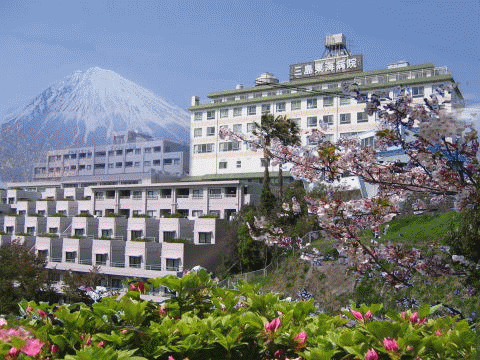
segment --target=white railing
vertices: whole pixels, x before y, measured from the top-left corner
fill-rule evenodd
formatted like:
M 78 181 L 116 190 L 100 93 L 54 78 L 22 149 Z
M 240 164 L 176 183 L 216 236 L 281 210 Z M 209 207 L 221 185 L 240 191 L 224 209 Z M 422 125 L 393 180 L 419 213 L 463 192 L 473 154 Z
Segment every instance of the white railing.
M 148 270 L 161 271 L 162 269 L 160 264 L 156 264 L 158 265 L 145 265 L 145 270 Z

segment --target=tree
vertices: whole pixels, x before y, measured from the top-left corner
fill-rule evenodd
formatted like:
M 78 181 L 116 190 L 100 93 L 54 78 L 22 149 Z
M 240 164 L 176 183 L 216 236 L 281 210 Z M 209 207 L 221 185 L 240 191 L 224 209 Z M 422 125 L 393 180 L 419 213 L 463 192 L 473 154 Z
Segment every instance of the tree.
M 283 146 L 296 145 L 300 145 L 299 129 L 297 124 L 293 120 L 289 119 L 285 116 L 275 116 L 272 114 L 262 114 L 260 124 L 256 123 L 256 126 L 252 134 L 261 140 L 261 144 L 265 161 L 263 184 L 262 192 L 261 196 L 262 202 L 265 208 L 265 212 L 268 213 L 273 209 L 272 202 L 274 197 L 269 186 L 270 182 L 269 168 L 272 155 L 270 151 L 273 139 L 278 140 Z M 282 168 L 280 165 L 279 170 L 279 188 L 280 198 L 282 197 L 283 185 L 283 179 Z
M 39 300 L 46 297 L 42 296 L 51 291 L 45 259 L 43 256 L 37 256 L 33 250 L 22 244 L 15 242 L 0 247 L 0 284 L 0 313 L 12 313 L 18 310 L 17 303 L 23 298 L 31 300 Z
M 479 145 L 476 131 L 472 124 L 457 119 L 454 113 L 444 110 L 445 104 L 450 99 L 444 99 L 442 94 L 454 91 L 453 87 L 445 86 L 421 104 L 414 103 L 412 97 L 404 92 L 394 100 L 382 105 L 375 94 L 368 96 L 357 92 L 351 94 L 359 99 L 367 99 L 366 109 L 369 114 L 377 113 L 378 129 L 375 135 L 376 147 L 381 150 L 395 149 L 403 152 L 402 160 L 383 162 L 377 156 L 377 149 L 370 146 L 363 146 L 358 138 L 340 139 L 336 142 L 326 141 L 322 129 L 314 130 L 310 137 L 320 142 L 315 151 L 297 146 L 285 146 L 280 142 L 272 141 L 268 149 L 269 157 L 294 164 L 290 172 L 293 176 L 313 183 L 322 182 L 331 184 L 344 175 L 357 176 L 367 182 L 378 186 L 378 193 L 371 198 L 353 199 L 348 200 L 336 195 L 345 189 L 333 185 L 323 198 L 307 198 L 310 213 L 317 214 L 322 230 L 339 241 L 338 246 L 348 251 L 360 272 L 374 267 L 379 269 L 392 284 L 408 285 L 412 271 L 434 272 L 449 271 L 446 267 L 439 269 L 432 269 L 429 257 L 415 250 L 403 250 L 398 245 L 364 242 L 364 232 L 370 230 L 374 235 L 379 233 L 381 225 L 400 213 L 406 200 L 419 194 L 428 194 L 431 204 L 441 203 L 454 198 L 456 210 L 474 206 L 479 193 L 479 165 L 476 157 Z M 426 210 L 425 203 L 419 198 L 412 205 L 417 214 Z M 265 229 L 272 226 L 266 221 L 257 221 L 257 226 Z M 282 230 L 269 231 L 270 238 L 278 237 Z

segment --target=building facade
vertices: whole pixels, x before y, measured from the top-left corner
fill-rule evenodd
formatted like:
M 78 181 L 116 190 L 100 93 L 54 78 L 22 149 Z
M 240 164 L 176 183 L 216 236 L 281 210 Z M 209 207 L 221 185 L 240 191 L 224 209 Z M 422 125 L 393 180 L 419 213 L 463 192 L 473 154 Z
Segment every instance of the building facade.
M 187 175 L 189 171 L 189 147 L 184 145 L 164 140 L 154 139 L 149 136 L 128 131 L 114 136 L 112 144 L 108 145 L 56 150 L 48 151 L 44 163 L 35 165 L 33 175 L 35 180 L 49 180 L 68 179 L 76 181 L 93 176 L 102 176 L 106 179 L 121 176 L 125 179 L 140 179 L 142 174 L 156 174 L 162 176 L 168 176 L 181 177 Z
M 252 151 L 247 142 L 238 142 L 221 139 L 218 135 L 220 129 L 225 126 L 232 131 L 249 135 L 264 114 L 283 115 L 296 121 L 300 129 L 303 145 L 316 144 L 307 138 L 312 129 L 324 128 L 328 139 L 334 141 L 340 138 L 353 136 L 366 131 L 375 130 L 376 126 L 375 115 L 368 116 L 365 110 L 366 99 L 356 99 L 345 90 L 357 89 L 360 93 L 377 94 L 381 100 L 395 99 L 402 87 L 412 95 L 415 101 L 423 102 L 423 98 L 442 90 L 446 83 L 454 84 L 453 77 L 446 68 L 428 64 L 411 66 L 405 61 L 389 65 L 386 69 L 363 72 L 363 55 L 350 55 L 346 47 L 346 38 L 341 34 L 326 36 L 324 58 L 306 63 L 290 65 L 290 81 L 281 82 L 271 74 L 267 73 L 260 76 L 253 87 L 244 87 L 238 84 L 235 89 L 209 93 L 209 103 L 201 104 L 198 97 L 192 97 L 191 112 L 191 175 L 195 176 L 252 173 L 262 173 L 264 164 L 262 151 Z M 460 104 L 462 99 L 459 89 L 455 89 L 446 97 L 452 102 L 445 106 Z M 278 167 L 272 167 L 270 171 L 278 171 Z

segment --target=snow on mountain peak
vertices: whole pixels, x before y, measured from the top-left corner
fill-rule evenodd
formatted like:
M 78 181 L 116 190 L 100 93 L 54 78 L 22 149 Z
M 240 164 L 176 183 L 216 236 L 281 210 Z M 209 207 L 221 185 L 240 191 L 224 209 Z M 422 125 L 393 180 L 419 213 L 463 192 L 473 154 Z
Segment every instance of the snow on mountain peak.
M 133 130 L 170 140 L 188 143 L 189 115 L 185 110 L 170 104 L 150 91 L 122 77 L 115 72 L 94 67 L 83 71 L 77 71 L 51 86 L 34 99 L 31 103 L 9 115 L 6 121 L 22 118 L 30 118 L 32 114 L 40 111 L 43 115 L 40 119 L 44 128 L 53 118 L 67 122 L 74 122 L 76 126 L 86 130 L 75 134 L 76 139 L 81 136 L 84 143 L 88 143 L 89 134 L 96 131 L 99 127 L 106 129 L 106 137 L 110 138 L 114 131 Z

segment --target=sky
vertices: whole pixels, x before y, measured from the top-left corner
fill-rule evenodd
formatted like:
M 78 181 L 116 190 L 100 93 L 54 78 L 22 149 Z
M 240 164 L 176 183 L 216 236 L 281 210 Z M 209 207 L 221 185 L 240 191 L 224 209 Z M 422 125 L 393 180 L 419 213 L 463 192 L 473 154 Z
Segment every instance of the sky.
M 343 33 L 348 39 L 352 54 L 364 54 L 364 71 L 386 68 L 387 64 L 406 59 L 411 65 L 429 63 L 447 67 L 458 83 L 468 105 L 474 107 L 480 103 L 480 0 L 396 0 L 328 1 L 278 0 L 198 0 L 194 1 L 144 0 L 79 0 L 71 1 L 37 0 L 0 0 L 0 119 L 9 111 L 24 104 L 55 82 L 75 72 L 96 66 L 110 70 L 148 89 L 169 102 L 187 110 L 193 95 L 200 96 L 201 103 L 208 102 L 207 94 L 214 91 L 234 89 L 235 85 L 253 86 L 256 77 L 265 72 L 271 72 L 282 81 L 288 81 L 289 65 L 322 58 L 325 35 Z

